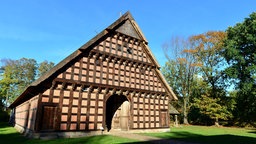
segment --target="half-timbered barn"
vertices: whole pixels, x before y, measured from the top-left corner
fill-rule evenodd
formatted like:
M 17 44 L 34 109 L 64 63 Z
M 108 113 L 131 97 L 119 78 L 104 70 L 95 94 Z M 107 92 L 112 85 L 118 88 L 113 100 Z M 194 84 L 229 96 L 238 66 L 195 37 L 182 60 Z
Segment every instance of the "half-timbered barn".
M 141 31 L 131 14 L 127 12 L 116 21 L 70 55 L 59 63 L 44 75 L 31 84 L 10 106 L 13 110 L 15 127 L 21 131 L 32 134 L 47 132 L 96 132 L 103 128 L 107 131 L 114 129 L 126 130 L 143 129 L 157 129 L 169 127 L 169 101 L 178 99 L 168 85 L 160 72 L 160 67 L 153 55 L 148 46 L 148 42 Z

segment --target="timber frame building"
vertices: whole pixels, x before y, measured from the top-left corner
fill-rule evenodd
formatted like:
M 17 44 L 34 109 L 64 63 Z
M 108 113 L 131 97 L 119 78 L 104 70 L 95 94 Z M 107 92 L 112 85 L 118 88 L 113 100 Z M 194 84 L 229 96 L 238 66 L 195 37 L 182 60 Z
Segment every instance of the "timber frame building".
M 102 127 L 107 130 L 116 129 L 126 130 L 137 129 L 156 129 L 169 127 L 169 102 L 172 100 L 177 100 L 177 98 L 169 86 L 160 72 L 160 67 L 150 50 L 147 41 L 133 18 L 128 11 L 116 21 L 92 39 L 82 46 L 29 86 L 10 106 L 13 110 L 15 127 L 21 131 L 31 134 L 46 132 L 92 132 L 98 131 Z

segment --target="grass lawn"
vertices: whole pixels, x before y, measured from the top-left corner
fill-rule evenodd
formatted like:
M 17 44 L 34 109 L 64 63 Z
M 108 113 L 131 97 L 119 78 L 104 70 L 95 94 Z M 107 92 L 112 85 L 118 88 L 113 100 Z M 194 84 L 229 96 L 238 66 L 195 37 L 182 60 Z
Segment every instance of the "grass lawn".
M 181 141 L 191 142 L 207 144 L 256 144 L 256 129 L 252 130 L 241 128 L 233 128 L 221 127 L 217 127 L 211 126 L 213 127 L 199 126 L 180 126 L 182 127 L 175 128 L 171 128 L 171 132 L 161 133 L 147 133 L 144 135 L 154 136 L 163 138 L 168 139 L 173 139 Z
M 113 136 L 107 135 L 94 136 L 78 138 L 70 138 L 50 140 L 31 139 L 29 139 L 23 136 L 19 133 L 12 127 L 9 126 L 5 123 L 0 123 L 0 140 L 1 144 L 17 144 L 15 143 L 24 144 L 45 144 L 43 143 L 52 144 L 60 144 L 58 143 L 65 144 L 85 144 L 83 143 L 101 144 L 108 143 L 106 144 L 117 143 L 128 143 L 137 142 L 137 141 Z

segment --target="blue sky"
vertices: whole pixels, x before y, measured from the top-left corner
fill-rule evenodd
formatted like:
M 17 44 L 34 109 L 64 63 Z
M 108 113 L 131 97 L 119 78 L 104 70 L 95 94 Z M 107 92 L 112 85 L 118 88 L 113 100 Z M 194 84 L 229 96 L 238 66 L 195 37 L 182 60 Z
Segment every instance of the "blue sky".
M 157 0 L 102 0 L 95 1 L 83 0 L 17 0 L 4 0 L 0 2 L 0 59 L 4 58 L 19 59 L 23 57 L 36 59 L 39 63 L 45 60 L 52 61 L 56 64 L 89 40 L 102 30 L 119 18 L 121 12 L 123 14 L 129 10 L 135 19 L 145 36 L 149 42 L 149 47 L 162 67 L 166 60 L 161 46 L 175 36 L 181 36 L 185 37 L 206 32 L 212 30 L 225 30 L 229 26 L 234 26 L 236 23 L 241 22 L 252 13 L 256 11 L 256 0 L 216 0 L 212 1 L 208 0 Z

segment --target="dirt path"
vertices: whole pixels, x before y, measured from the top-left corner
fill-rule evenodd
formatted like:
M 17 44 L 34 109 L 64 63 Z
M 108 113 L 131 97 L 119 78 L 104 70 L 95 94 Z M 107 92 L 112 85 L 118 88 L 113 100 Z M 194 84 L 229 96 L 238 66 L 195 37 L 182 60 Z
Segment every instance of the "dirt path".
M 133 133 L 124 131 L 116 130 L 110 130 L 112 131 L 107 134 L 109 134 L 115 136 L 131 139 L 138 140 L 142 142 L 148 143 L 159 144 L 194 144 L 196 143 L 191 143 L 185 142 L 174 140 L 167 139 L 163 139 L 155 137 L 147 136 Z M 140 143 L 139 141 L 138 143 Z

